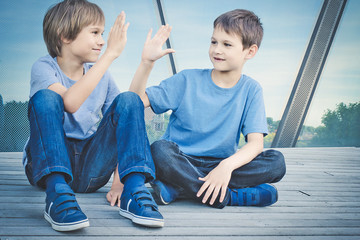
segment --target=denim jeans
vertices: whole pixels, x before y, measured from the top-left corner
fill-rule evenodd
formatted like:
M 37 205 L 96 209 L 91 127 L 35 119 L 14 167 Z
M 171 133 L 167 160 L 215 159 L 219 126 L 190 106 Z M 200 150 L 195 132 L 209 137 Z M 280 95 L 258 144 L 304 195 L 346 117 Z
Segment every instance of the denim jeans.
M 186 155 L 181 151 L 176 143 L 165 140 L 160 140 L 155 142 L 151 146 L 151 150 L 155 165 L 157 179 L 172 186 L 180 192 L 186 195 L 182 197 L 188 197 L 200 201 L 203 197 L 197 198 L 196 194 L 204 182 L 197 178 L 204 177 L 224 159 L 205 157 L 198 157 Z M 231 179 L 229 183 L 229 189 L 235 189 L 256 186 L 265 183 L 272 183 L 280 181 L 285 174 L 286 168 L 283 155 L 279 151 L 273 150 L 267 150 L 260 154 L 249 163 L 233 171 Z M 220 203 L 218 197 L 212 207 L 221 208 L 226 206 L 230 196 L 228 188 L 224 202 Z
M 63 173 L 67 181 L 75 192 L 92 192 L 106 185 L 117 165 L 121 181 L 128 173 L 138 172 L 143 173 L 150 182 L 155 176 L 155 171 L 145 127 L 144 116 L 144 107 L 142 101 L 135 93 L 127 92 L 118 95 L 103 117 L 96 132 L 89 138 L 82 140 L 67 138 L 63 129 L 64 113 L 64 107 L 62 97 L 53 91 L 47 89 L 38 91 L 29 101 L 28 115 L 30 123 L 30 138 L 26 150 L 28 161 L 25 167 L 26 174 L 31 184 L 44 187 L 44 177 L 53 172 Z

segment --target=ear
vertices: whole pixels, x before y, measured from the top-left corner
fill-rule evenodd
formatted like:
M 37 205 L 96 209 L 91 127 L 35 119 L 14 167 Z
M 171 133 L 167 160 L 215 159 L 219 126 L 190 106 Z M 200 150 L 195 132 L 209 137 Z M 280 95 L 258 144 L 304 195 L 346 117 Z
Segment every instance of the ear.
M 247 51 L 248 51 L 246 57 L 247 61 L 248 60 L 254 57 L 256 54 L 258 50 L 258 46 L 255 44 L 254 44 L 248 48 Z
M 71 43 L 71 40 L 68 39 L 62 36 L 61 37 L 61 41 L 65 44 L 67 44 Z

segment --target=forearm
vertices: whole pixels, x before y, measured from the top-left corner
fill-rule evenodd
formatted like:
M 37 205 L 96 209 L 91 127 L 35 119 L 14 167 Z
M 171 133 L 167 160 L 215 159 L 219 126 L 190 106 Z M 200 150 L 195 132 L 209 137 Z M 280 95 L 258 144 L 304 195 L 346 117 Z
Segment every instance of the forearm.
M 154 65 L 154 62 L 142 60 L 139 66 L 136 71 L 130 86 L 129 90 L 138 94 L 142 100 L 145 108 L 150 106 L 150 103 L 148 98 L 145 92 L 147 81 Z
M 73 113 L 77 111 L 84 102 L 90 95 L 96 87 L 111 64 L 115 58 L 110 55 L 104 53 L 89 71 L 71 87 L 63 94 L 63 98 L 65 109 L 68 112 Z
M 263 138 L 262 134 L 260 134 L 256 133 L 256 135 L 250 136 L 248 136 L 249 141 L 234 154 L 224 160 L 220 163 L 226 165 L 228 169 L 232 172 L 232 171 L 245 165 L 250 162 L 259 154 L 263 151 Z

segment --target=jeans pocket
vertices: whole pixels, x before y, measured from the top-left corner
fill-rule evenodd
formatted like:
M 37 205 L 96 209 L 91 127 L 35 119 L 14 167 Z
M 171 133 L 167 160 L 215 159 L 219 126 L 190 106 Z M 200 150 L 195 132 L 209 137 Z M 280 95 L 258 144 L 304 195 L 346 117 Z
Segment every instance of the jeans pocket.
M 87 187 L 84 192 L 88 193 L 93 192 L 94 192 L 105 185 L 106 185 L 110 178 L 112 174 L 112 172 L 109 172 L 111 173 L 103 176 L 92 178 L 91 178 Z

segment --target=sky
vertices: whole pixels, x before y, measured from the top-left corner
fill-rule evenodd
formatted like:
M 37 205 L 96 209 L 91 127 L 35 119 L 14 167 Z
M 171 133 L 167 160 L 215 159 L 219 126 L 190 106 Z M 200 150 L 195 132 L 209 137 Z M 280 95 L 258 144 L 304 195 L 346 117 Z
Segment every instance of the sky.
M 163 0 L 167 23 L 173 26 L 171 37 L 172 47 L 177 51 L 174 55 L 178 71 L 189 68 L 212 68 L 208 55 L 213 20 L 222 13 L 236 8 L 244 8 L 255 12 L 261 19 L 264 29 L 264 38 L 256 57 L 245 64 L 244 73 L 256 79 L 263 86 L 267 116 L 276 120 L 280 120 L 296 77 L 311 34 L 323 2 L 322 0 L 301 0 L 297 1 L 277 0 L 229 0 L 225 1 L 211 0 Z M 48 54 L 42 36 L 42 20 L 48 8 L 60 0 L 18 0 L 0 2 L 0 84 L 0 93 L 5 101 L 28 101 L 31 66 L 38 58 Z M 349 0 L 324 69 L 306 120 L 305 125 L 317 126 L 321 124 L 321 117 L 327 109 L 334 109 L 339 102 L 351 103 L 360 101 L 360 48 L 359 44 L 360 34 L 360 1 Z M 118 59 L 113 63 L 109 69 L 121 91 L 127 90 L 140 60 L 141 52 L 149 28 L 158 29 L 159 22 L 153 0 L 91 0 L 103 9 L 106 19 L 104 38 L 107 39 L 107 34 L 117 15 L 124 10 L 130 23 L 126 48 Z M 159 84 L 161 80 L 171 76 L 169 60 L 165 57 L 157 61 L 149 79 L 148 86 Z

